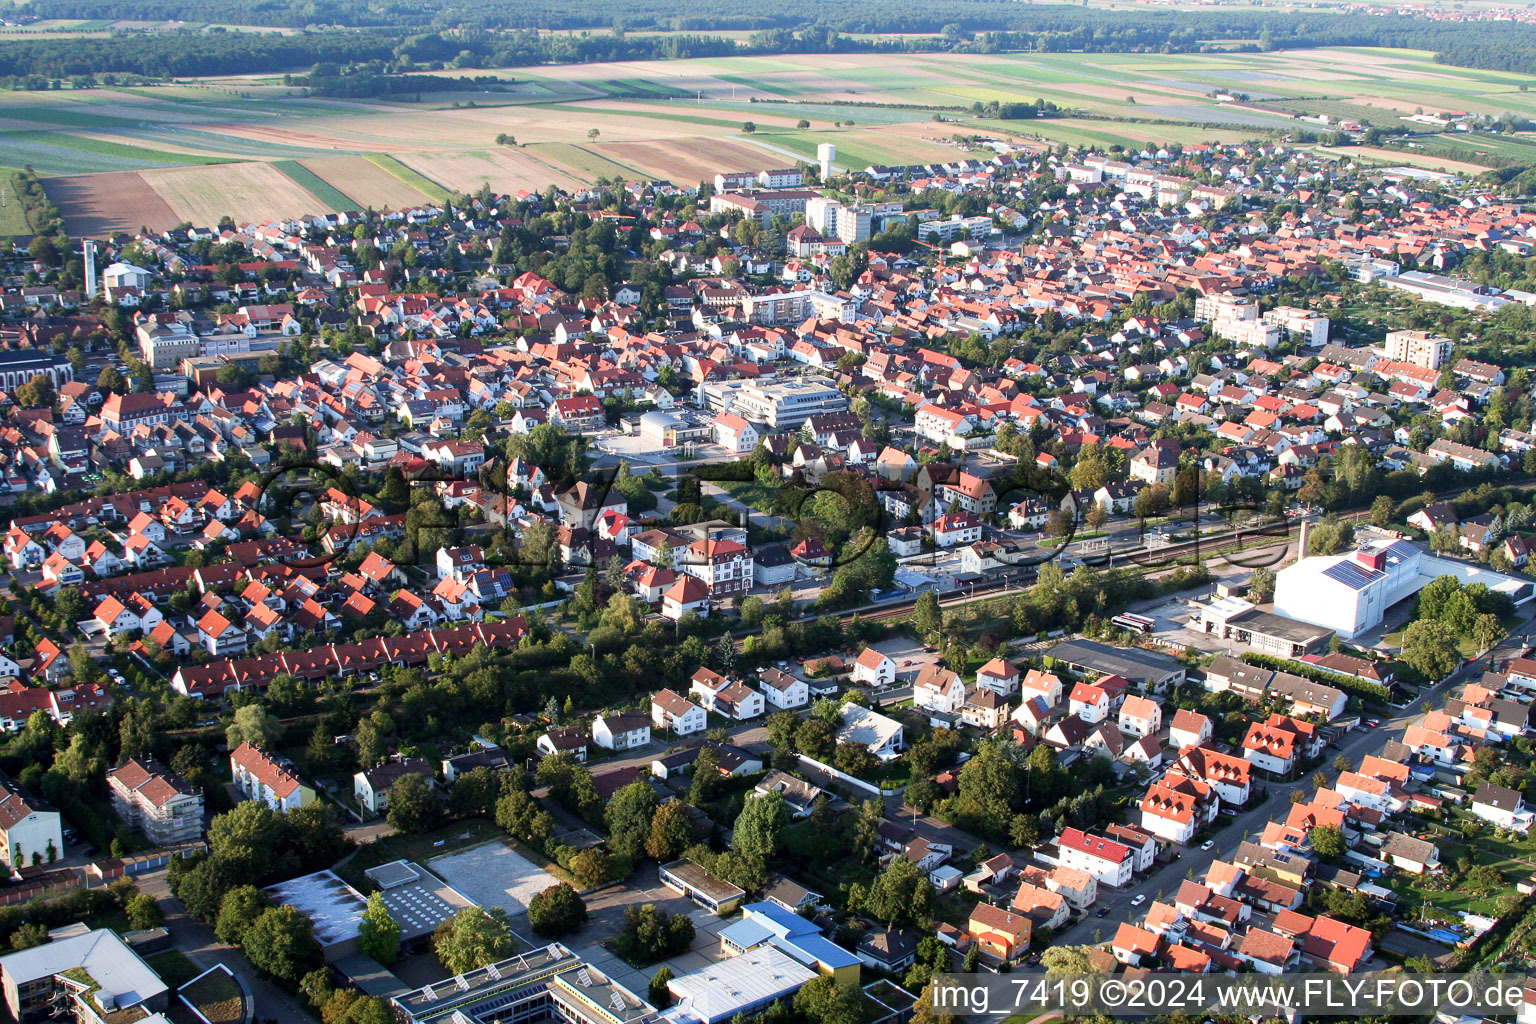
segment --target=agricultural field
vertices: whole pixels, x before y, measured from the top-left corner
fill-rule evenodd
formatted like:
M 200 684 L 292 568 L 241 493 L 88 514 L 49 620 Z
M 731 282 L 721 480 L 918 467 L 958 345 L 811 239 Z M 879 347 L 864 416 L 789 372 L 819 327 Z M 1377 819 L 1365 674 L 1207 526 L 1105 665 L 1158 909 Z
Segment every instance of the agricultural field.
M 386 168 L 362 156 L 338 156 L 316 158 L 303 161 L 302 166 L 352 199 L 357 206 L 384 209 L 414 206 L 427 203 L 435 197 L 419 190 Z
M 50 199 L 57 205 L 72 233 L 88 237 L 106 237 L 120 231 L 134 233 L 142 228 L 161 229 L 177 225 L 182 221 L 171 207 L 137 171 L 121 171 L 112 173 L 61 176 L 45 179 L 45 189 Z
M 226 215 L 248 220 L 285 218 L 300 212 L 328 212 L 331 207 L 271 164 L 256 161 L 212 167 L 175 168 L 140 172 L 140 176 L 175 215 L 175 222 L 190 221 L 195 224 L 213 225 Z
M 725 169 L 763 168 L 814 158 L 819 143 L 835 143 L 842 169 L 952 159 L 957 135 L 991 135 L 1028 143 L 1135 147 L 1170 143 L 1227 142 L 1322 126 L 1297 117 L 1347 119 L 1394 127 L 1416 112 L 1536 113 L 1536 77 L 1436 65 L 1428 52 L 1343 47 L 1331 50 L 1197 54 L 814 54 L 529 67 L 496 72 L 505 88 L 426 95 L 422 103 L 308 97 L 268 76 L 205 79 L 164 86 L 0 94 L 0 166 L 32 165 L 80 232 L 242 211 L 250 217 L 412 204 L 487 182 L 497 190 L 576 188 L 598 177 L 656 176 L 690 184 Z M 1536 147 L 1517 137 L 1449 133 L 1423 142 L 1448 151 L 1449 160 L 1398 147 L 1343 155 L 1472 173 L 1491 163 L 1536 158 Z M 1033 101 L 1039 97 L 1068 111 L 1060 118 L 1000 121 L 972 115 L 974 103 Z M 223 180 L 232 191 L 222 198 L 206 184 Z M 496 145 L 500 135 L 512 135 L 517 145 Z

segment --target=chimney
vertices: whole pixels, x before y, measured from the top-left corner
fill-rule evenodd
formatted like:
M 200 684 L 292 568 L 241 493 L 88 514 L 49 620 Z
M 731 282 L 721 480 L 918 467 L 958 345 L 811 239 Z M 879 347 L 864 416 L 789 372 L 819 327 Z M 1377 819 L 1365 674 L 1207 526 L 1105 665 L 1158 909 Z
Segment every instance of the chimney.
M 1298 554 L 1298 561 L 1307 556 L 1307 547 L 1311 523 L 1307 520 L 1303 518 L 1300 527 Z

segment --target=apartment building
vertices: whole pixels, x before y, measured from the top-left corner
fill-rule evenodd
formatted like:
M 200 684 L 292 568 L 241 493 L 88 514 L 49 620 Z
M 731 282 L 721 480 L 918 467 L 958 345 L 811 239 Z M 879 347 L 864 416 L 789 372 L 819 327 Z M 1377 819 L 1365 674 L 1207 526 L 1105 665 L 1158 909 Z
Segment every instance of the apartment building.
M 271 754 L 247 742 L 241 744 L 230 756 L 231 773 L 234 781 L 247 798 L 261 801 L 275 811 L 289 811 L 312 803 L 316 798 L 315 790 L 303 783 L 291 762 Z
M 204 800 L 203 793 L 157 762 L 146 759 L 131 759 L 106 774 L 114 808 L 120 818 L 142 833 L 153 845 L 164 846 L 195 841 L 203 832 Z
M 1449 361 L 1454 344 L 1450 339 L 1417 330 L 1400 330 L 1387 333 L 1384 346 L 1389 359 L 1413 364 L 1431 370 L 1438 371 Z

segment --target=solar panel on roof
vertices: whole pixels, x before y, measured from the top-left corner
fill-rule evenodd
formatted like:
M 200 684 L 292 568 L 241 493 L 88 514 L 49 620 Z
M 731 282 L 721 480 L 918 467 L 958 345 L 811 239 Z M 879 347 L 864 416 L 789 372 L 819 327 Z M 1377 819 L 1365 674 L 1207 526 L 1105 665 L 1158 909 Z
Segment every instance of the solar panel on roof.
M 1358 590 L 1362 589 L 1371 583 L 1379 574 L 1366 569 L 1351 561 L 1345 560 L 1337 563 L 1323 570 L 1323 574 L 1353 589 Z

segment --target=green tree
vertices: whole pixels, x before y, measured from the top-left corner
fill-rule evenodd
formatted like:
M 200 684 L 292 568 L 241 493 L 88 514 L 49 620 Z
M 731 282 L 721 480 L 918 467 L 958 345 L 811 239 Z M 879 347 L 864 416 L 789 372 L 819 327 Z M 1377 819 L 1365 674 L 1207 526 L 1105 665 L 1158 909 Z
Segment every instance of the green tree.
M 25 407 L 45 407 L 53 405 L 55 398 L 54 388 L 49 378 L 43 374 L 37 374 L 25 383 L 14 389 L 15 401 Z
M 135 929 L 147 929 L 156 927 L 164 921 L 164 914 L 157 900 L 147 893 L 137 893 L 128 900 L 124 907 L 124 911 L 131 927 Z
M 1342 830 L 1336 826 L 1324 824 L 1313 827 L 1309 832 L 1309 836 L 1313 850 L 1325 861 L 1335 862 L 1342 858 L 1347 848 Z
M 39 922 L 22 923 L 11 935 L 10 944 L 12 950 L 19 951 L 38 947 L 47 944 L 50 940 L 48 925 Z
M 306 971 L 320 962 L 321 950 L 308 917 L 295 907 L 283 905 L 267 908 L 247 931 L 242 948 L 254 965 L 283 982 L 297 983 Z
M 453 813 L 460 817 L 488 816 L 494 813 L 500 793 L 501 775 L 489 767 L 483 765 L 457 775 L 453 783 L 450 800 Z
M 1442 621 L 1422 618 L 1410 624 L 1404 633 L 1402 645 L 1402 660 L 1421 674 L 1426 680 L 1439 681 L 1455 670 L 1461 659 L 1456 634 L 1450 626 Z
M 1261 604 L 1266 603 L 1272 599 L 1277 580 L 1274 570 L 1267 567 L 1254 568 L 1250 576 L 1248 583 L 1250 595 L 1256 602 Z
M 793 1001 L 794 1010 L 805 1020 L 814 1024 L 862 1024 L 865 1018 L 861 994 L 857 987 L 841 985 L 831 976 L 819 976 L 806 983 L 795 994 Z
M 438 927 L 432 939 L 435 954 L 446 969 L 455 974 L 463 974 L 506 958 L 516 949 L 504 913 L 498 908 L 493 913 L 479 907 L 467 907 Z
M 590 848 L 580 852 L 571 858 L 570 869 L 572 876 L 583 889 L 591 889 L 605 884 L 613 879 L 611 858 L 602 849 Z
M 530 900 L 528 914 L 530 927 L 537 935 L 547 938 L 556 938 L 573 933 L 580 929 L 587 919 L 587 908 L 574 888 L 563 882 L 540 891 Z
M 648 988 L 648 997 L 651 1004 L 659 1009 L 663 1009 L 671 1005 L 672 996 L 667 984 L 674 978 L 669 966 L 663 965 L 650 980 Z
M 406 834 L 419 834 L 436 827 L 441 817 L 441 807 L 425 776 L 413 773 L 401 776 L 389 790 L 386 818 L 391 827 Z
M 99 374 L 97 380 L 97 386 L 100 391 L 127 394 L 127 383 L 122 374 L 115 365 L 108 365 Z
M 625 908 L 625 926 L 614 942 L 615 948 L 623 958 L 634 964 L 645 964 L 678 955 L 691 947 L 695 932 L 693 924 L 685 913 L 669 914 L 652 904 L 636 905 L 632 904 Z
M 1076 946 L 1052 946 L 1041 955 L 1041 963 L 1050 974 L 1089 974 L 1096 973 L 1091 955 L 1092 947 L 1081 945 Z
M 637 780 L 616 792 L 606 807 L 605 818 L 609 832 L 608 847 L 611 852 L 633 863 L 644 857 L 646 842 L 650 834 L 652 818 L 657 808 L 658 800 L 650 784 Z
M 359 950 L 385 966 L 392 964 L 398 959 L 400 943 L 401 927 L 393 918 L 381 892 L 377 891 L 370 894 L 359 925 Z
M 1373 501 L 1370 507 L 1369 518 L 1372 524 L 1379 527 L 1385 527 L 1389 526 L 1395 515 L 1396 504 L 1388 495 L 1378 495 Z
M 227 868 L 235 884 L 267 884 L 278 872 L 277 868 L 291 860 L 292 851 L 281 849 L 285 828 L 282 818 L 263 802 L 246 800 L 227 812 L 213 818 L 209 825 L 208 840 L 212 858 Z
M 675 859 L 690 845 L 692 838 L 692 821 L 687 804 L 673 797 L 658 806 L 653 813 L 645 844 L 645 853 L 663 863 Z
M 281 738 L 283 729 L 277 718 L 269 713 L 261 704 L 249 704 L 235 710 L 233 722 L 226 728 L 226 743 L 232 751 L 245 742 L 270 751 Z
M 942 626 L 942 616 L 937 595 L 932 591 L 928 591 L 919 596 L 913 608 L 913 623 L 920 635 L 926 637 L 937 634 Z
M 932 885 L 923 871 L 905 858 L 897 857 L 875 880 L 868 891 L 862 910 L 889 925 L 907 921 L 925 923 L 931 920 L 936 910 L 936 896 Z
M 732 848 L 739 866 L 738 877 L 731 880 L 748 891 L 759 887 L 766 881 L 767 874 L 777 852 L 780 833 L 790 820 L 789 809 L 782 795 L 777 792 L 759 796 L 748 796 L 735 823 L 732 840 Z
M 214 932 L 222 942 L 235 946 L 243 945 L 245 934 L 266 909 L 272 905 L 270 899 L 253 885 L 243 885 L 230 890 L 224 897 L 219 910 Z

